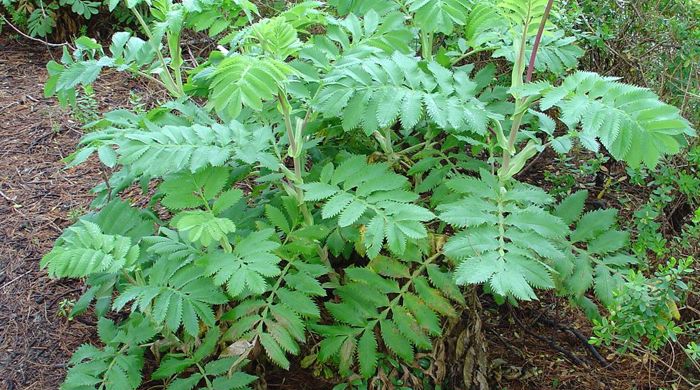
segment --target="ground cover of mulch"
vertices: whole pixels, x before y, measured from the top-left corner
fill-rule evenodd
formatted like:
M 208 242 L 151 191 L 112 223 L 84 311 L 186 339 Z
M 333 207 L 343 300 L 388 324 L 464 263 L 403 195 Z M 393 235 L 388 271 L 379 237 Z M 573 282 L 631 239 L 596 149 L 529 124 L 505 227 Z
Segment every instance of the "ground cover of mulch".
M 65 374 L 65 366 L 71 354 L 80 344 L 96 340 L 95 320 L 87 315 L 72 321 L 58 315 L 63 301 L 78 298 L 84 288 L 80 281 L 50 279 L 39 267 L 39 260 L 50 248 L 63 229 L 72 223 L 71 216 L 79 216 L 87 207 L 91 199 L 88 190 L 102 179 L 97 164 L 89 164 L 70 170 L 63 169 L 65 165 L 61 160 L 74 151 L 81 134 L 80 125 L 70 119 L 54 100 L 44 98 L 43 87 L 47 77 L 46 62 L 54 56 L 60 56 L 60 51 L 49 51 L 41 44 L 19 44 L 0 39 L 0 389 L 57 389 Z M 123 78 L 108 77 L 98 88 L 98 99 L 102 110 L 123 104 L 130 88 Z
M 98 165 L 93 162 L 66 171 L 61 160 L 74 151 L 81 134 L 80 126 L 54 100 L 43 98 L 43 85 L 47 76 L 44 64 L 59 52 L 37 44 L 11 42 L 0 38 L 0 390 L 31 389 L 57 389 L 65 375 L 67 360 L 80 344 L 97 341 L 95 319 L 88 314 L 70 321 L 60 314 L 62 301 L 78 298 L 85 288 L 80 281 L 51 279 L 39 267 L 40 258 L 49 250 L 61 231 L 86 209 L 91 199 L 88 190 L 103 179 Z M 592 334 L 590 325 L 580 312 L 571 309 L 564 299 L 545 294 L 540 302 L 528 303 L 517 309 L 506 309 L 484 299 L 484 324 L 494 374 L 501 388 L 516 389 L 622 389 L 693 388 L 692 384 L 683 381 L 682 353 L 665 350 L 660 359 L 647 355 L 614 355 L 611 350 L 590 348 L 584 341 Z M 111 74 L 102 78 L 96 89 L 99 110 L 103 112 L 126 105 L 130 91 L 141 87 L 122 75 Z M 293 367 L 290 373 L 271 368 L 267 381 L 269 388 L 290 389 L 321 389 L 324 382 L 310 379 L 308 371 Z

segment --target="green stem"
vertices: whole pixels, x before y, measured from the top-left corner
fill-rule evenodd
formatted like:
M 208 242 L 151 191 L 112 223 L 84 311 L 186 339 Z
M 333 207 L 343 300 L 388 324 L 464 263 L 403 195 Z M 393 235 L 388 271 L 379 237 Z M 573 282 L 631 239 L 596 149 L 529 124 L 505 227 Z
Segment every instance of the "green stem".
M 233 249 L 231 245 L 228 240 L 225 237 L 220 240 L 220 244 L 221 244 L 223 248 L 225 253 L 232 253 Z
M 391 129 L 387 127 L 388 128 L 383 129 L 383 134 L 378 131 L 373 132 L 373 135 L 377 140 L 382 150 L 387 157 L 387 160 L 392 163 L 398 160 L 398 155 L 394 152 L 391 137 Z
M 397 296 L 392 300 L 387 308 L 381 313 L 377 320 L 378 321 L 384 320 L 388 315 L 390 311 L 392 311 L 399 301 L 412 285 L 413 280 L 414 280 L 423 272 L 425 268 L 442 255 L 442 252 L 438 252 L 428 258 L 413 273 L 407 282 L 401 289 Z
M 295 135 L 295 132 L 291 122 L 290 105 L 285 94 L 282 90 L 278 90 L 278 99 L 283 113 L 286 132 L 289 142 L 289 150 L 293 160 L 294 172 L 294 181 L 293 185 L 296 194 L 297 202 L 304 217 L 305 223 L 307 225 L 313 225 L 313 218 L 304 200 L 303 193 L 300 187 L 303 183 L 302 166 L 302 162 L 300 158 L 302 152 L 300 149 L 304 145 L 299 145 Z
M 524 59 L 525 61 L 525 49 L 527 44 L 528 32 L 528 27 L 526 22 L 523 28 L 523 32 L 520 41 L 520 45 L 518 49 L 518 54 L 514 66 L 512 76 L 512 87 L 520 87 L 523 83 L 523 75 L 525 68 Z M 524 20 L 529 21 L 530 17 L 530 11 L 528 8 L 528 13 L 526 19 Z
M 458 166 L 454 163 L 453 163 L 448 155 L 442 151 L 438 150 L 437 154 L 441 156 L 444 160 L 450 167 L 451 172 L 455 175 L 459 175 L 462 172 Z
M 181 50 L 179 44 L 180 40 L 180 36 L 179 32 L 174 35 L 170 35 L 170 33 L 167 33 L 167 37 L 168 45 L 170 53 L 171 61 L 171 69 L 173 70 L 175 82 L 177 83 L 178 90 L 184 95 L 184 89 L 182 81 L 182 75 L 181 71 L 182 61 L 182 55 Z
M 514 149 L 517 138 L 517 134 L 521 125 L 523 117 L 530 103 L 526 98 L 521 98 L 516 100 L 514 115 L 512 119 L 513 121 L 508 140 L 508 149 L 503 151 L 503 171 L 508 172 L 510 167 L 511 157 L 511 153 Z M 525 47 L 527 43 L 528 35 L 528 23 L 530 19 L 531 11 L 529 8 L 527 13 L 526 22 L 523 27 L 523 33 L 521 38 L 519 52 L 513 69 L 512 88 L 523 86 L 523 74 L 525 70 Z M 531 80 L 537 54 L 542 35 L 553 4 L 553 0 L 549 0 L 546 6 L 545 11 L 540 21 L 540 24 L 530 58 L 526 82 L 530 82 Z
M 163 69 L 164 78 L 163 83 L 172 95 L 177 98 L 182 97 L 184 93 L 181 88 L 178 88 L 178 85 L 173 78 L 168 69 L 169 68 L 165 60 L 159 47 L 155 47 L 155 43 L 153 41 L 154 49 Z M 132 11 L 145 33 L 149 40 L 153 39 L 152 32 L 138 10 L 132 7 Z
M 259 319 L 256 323 L 252 324 L 251 328 L 257 328 L 257 333 L 250 342 L 251 344 L 255 345 L 257 339 L 262 331 L 263 322 L 267 315 L 272 304 L 278 289 L 279 289 L 284 278 L 289 271 L 291 267 L 292 263 L 288 262 L 285 267 L 277 278 L 276 284 L 272 287 L 270 294 L 265 302 L 265 307 L 262 312 Z M 247 353 L 240 356 L 231 366 L 228 372 L 229 377 L 232 372 L 243 360 L 247 355 Z M 284 243 L 288 242 L 287 241 L 288 237 L 286 237 Z
M 432 53 L 433 45 L 433 33 L 421 31 L 421 51 L 423 59 L 427 61 L 432 61 L 433 57 Z
M 126 351 L 128 349 L 128 345 L 124 344 L 117 353 L 114 359 L 112 359 L 112 360 L 108 366 L 108 367 L 104 372 L 106 373 L 110 371 L 112 367 L 116 364 L 117 357 L 123 355 Z M 104 380 L 107 379 L 103 377 L 103 380 L 100 384 L 99 389 L 101 389 L 99 390 L 106 389 L 105 385 L 105 381 Z
M 438 143 L 428 140 L 412 146 L 410 146 L 396 153 L 399 154 L 404 154 L 411 153 L 417 150 L 422 148 L 426 148 L 426 149 L 433 146 Z
M 496 48 L 498 47 L 483 47 L 475 49 L 474 49 L 462 55 L 456 59 L 451 62 L 453 66 L 470 56 L 481 52 L 498 49 Z
M 168 90 L 168 87 L 160 80 L 142 71 L 138 70 L 134 72 L 139 76 L 147 79 L 155 83 L 160 85 L 164 89 Z
M 278 289 L 279 289 L 284 278 L 291 268 L 292 263 L 290 260 L 285 266 L 278 277 L 276 283 L 272 288 L 270 294 L 266 300 L 267 306 L 264 310 L 261 316 L 264 318 L 268 311 L 270 306 L 271 305 L 276 294 Z
M 392 140 L 392 131 L 390 127 L 386 127 L 384 130 L 384 136 L 387 150 L 389 151 L 391 155 L 394 155 Z
M 508 140 L 508 148 L 503 151 L 503 169 L 507 172 L 510 166 L 511 156 L 511 152 L 514 148 L 517 137 L 518 132 L 525 112 L 521 112 L 514 116 Z M 518 101 L 518 103 L 516 103 L 516 107 L 520 105 Z
M 205 381 L 205 383 L 207 387 L 207 389 L 213 389 L 213 385 L 212 384 L 208 378 L 204 369 L 199 363 L 196 363 L 196 365 L 202 376 Z
M 127 272 L 123 270 L 122 269 L 122 273 L 125 278 L 131 283 L 134 285 L 138 286 L 143 285 L 140 283 L 135 279 Z
M 498 216 L 499 222 L 498 220 L 499 232 L 499 254 L 503 259 L 505 256 L 505 211 L 503 201 L 500 193 L 499 195 L 498 200 Z M 501 187 L 501 192 L 503 192 L 504 187 Z

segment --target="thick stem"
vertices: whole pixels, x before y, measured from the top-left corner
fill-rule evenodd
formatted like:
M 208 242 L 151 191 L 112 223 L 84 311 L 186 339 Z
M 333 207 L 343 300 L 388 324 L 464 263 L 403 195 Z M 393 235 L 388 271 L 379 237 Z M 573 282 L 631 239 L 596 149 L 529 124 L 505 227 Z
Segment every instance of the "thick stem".
M 519 43 L 518 54 L 515 61 L 512 76 L 512 81 L 511 83 L 512 87 L 520 87 L 523 83 L 524 64 L 525 54 L 525 48 L 527 44 L 528 32 L 527 25 L 523 25 L 523 32 Z M 529 9 L 528 14 L 526 20 L 529 20 Z
M 517 134 L 521 124 L 524 112 L 514 115 L 508 139 L 508 147 L 503 153 L 503 167 L 506 172 L 510 168 L 511 155 L 511 151 L 515 147 L 515 143 L 517 138 Z M 516 104 L 516 108 L 520 104 Z
M 392 130 L 388 127 L 384 129 L 383 134 L 378 131 L 374 131 L 373 135 L 377 140 L 388 161 L 393 164 L 394 162 L 398 160 L 398 155 L 394 152 L 391 137 Z
M 433 33 L 425 32 L 421 32 L 421 51 L 423 59 L 427 61 L 432 61 L 433 57 L 432 53 L 433 45 Z
M 302 166 L 302 162 L 300 158 L 301 152 L 298 148 L 304 147 L 303 145 L 299 145 L 296 138 L 294 129 L 291 122 L 290 105 L 284 92 L 280 90 L 278 93 L 278 97 L 284 118 L 286 132 L 289 142 L 289 150 L 293 160 L 294 172 L 294 183 L 292 183 L 300 209 L 307 225 L 313 225 L 313 218 L 304 201 L 302 189 L 299 187 L 303 183 Z
M 388 150 L 393 157 L 394 153 L 392 142 L 392 131 L 390 127 L 386 127 L 385 129 L 384 136 L 387 150 Z
M 526 78 L 526 83 L 530 82 L 532 79 L 536 57 L 543 34 L 545 26 L 553 5 L 553 0 L 549 0 L 546 6 L 544 14 L 542 17 L 535 40 L 529 62 L 528 67 Z
M 169 47 L 171 62 L 171 68 L 174 74 L 174 78 L 178 89 L 180 91 L 184 94 L 184 88 L 182 80 L 182 70 L 181 68 L 183 63 L 182 58 L 182 54 L 180 46 L 180 34 L 179 32 L 173 35 L 167 32 L 168 49 Z
M 510 168 L 511 152 L 514 148 L 521 122 L 526 110 L 523 106 L 526 102 L 526 98 L 521 98 L 516 101 L 513 121 L 508 140 L 508 148 L 503 153 L 503 169 L 506 173 Z M 544 29 L 553 4 L 553 0 L 549 0 L 546 6 L 545 11 L 542 17 L 530 58 L 526 82 L 530 82 L 532 77 L 532 73 L 534 69 L 534 65 Z M 524 69 L 525 46 L 527 42 L 528 32 L 526 24 L 523 28 L 523 34 L 521 38 L 521 44 L 518 56 L 514 67 L 512 87 L 520 87 L 523 83 L 522 76 Z

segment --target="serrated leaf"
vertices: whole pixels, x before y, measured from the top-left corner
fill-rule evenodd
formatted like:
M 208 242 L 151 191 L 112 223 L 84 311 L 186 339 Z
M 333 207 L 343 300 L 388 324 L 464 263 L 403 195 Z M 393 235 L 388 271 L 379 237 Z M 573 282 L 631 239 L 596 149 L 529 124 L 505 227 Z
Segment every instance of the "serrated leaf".
M 267 355 L 274 363 L 281 367 L 285 369 L 289 369 L 290 363 L 286 357 L 284 352 L 279 345 L 275 339 L 270 335 L 266 333 L 262 333 L 259 337 L 261 343 L 264 348 Z
M 590 261 L 584 257 L 580 256 L 575 258 L 574 259 L 574 269 L 572 275 L 565 281 L 565 285 L 569 293 L 575 296 L 579 296 L 589 289 L 593 283 L 593 270 L 591 267 Z
M 203 377 L 200 373 L 195 373 L 186 378 L 178 378 L 171 382 L 167 389 L 170 390 L 191 390 L 200 382 Z
M 212 381 L 212 385 L 214 389 L 221 390 L 230 390 L 243 389 L 248 388 L 247 386 L 257 380 L 257 377 L 243 372 L 236 372 L 229 376 L 223 376 L 217 377 Z
M 196 363 L 192 358 L 188 358 L 181 354 L 169 354 L 161 361 L 157 370 L 150 376 L 154 379 L 163 379 L 168 378 L 176 374 L 182 373 L 186 369 Z
M 217 215 L 229 208 L 233 206 L 241 200 L 243 196 L 243 192 L 239 189 L 232 189 L 221 193 L 214 203 L 212 209 L 215 215 Z
M 342 211 L 353 201 L 353 197 L 349 194 L 344 192 L 338 194 L 334 196 L 323 206 L 322 211 L 322 216 L 325 220 L 336 216 Z
M 349 226 L 353 224 L 364 214 L 367 209 L 366 204 L 360 201 L 353 201 L 341 212 L 338 224 L 340 227 L 344 227 Z
M 290 290 L 286 288 L 281 288 L 277 290 L 277 294 L 282 302 L 288 307 L 303 316 L 308 317 L 313 317 L 318 318 L 320 315 L 318 308 L 313 300 L 302 292 Z
M 306 183 L 301 186 L 304 191 L 304 201 L 317 201 L 328 198 L 336 194 L 339 190 L 336 186 L 324 183 L 315 183 Z
M 429 264 L 426 268 L 431 283 L 444 294 L 451 299 L 461 304 L 464 304 L 464 298 L 462 293 L 449 273 L 441 271 L 439 266 L 435 264 Z
M 270 205 L 265 205 L 265 214 L 268 219 L 273 225 L 277 227 L 285 233 L 290 233 L 291 229 L 288 221 L 285 215 L 279 209 L 275 207 Z
M 284 327 L 279 324 L 272 322 L 266 322 L 268 329 L 268 333 L 273 336 L 273 337 L 284 351 L 293 355 L 299 354 L 300 350 L 298 344 L 290 334 Z
M 393 323 L 393 322 L 386 320 L 382 320 L 380 323 L 382 338 L 387 347 L 395 354 L 399 357 L 408 362 L 412 362 L 414 358 L 414 352 L 412 347 L 406 338 L 404 338 Z
M 512 268 L 507 268 L 494 274 L 489 281 L 491 288 L 500 295 L 505 296 L 512 295 L 521 300 L 527 301 L 537 299 L 536 295 L 523 274 L 516 269 Z
M 438 317 L 421 299 L 413 294 L 408 293 L 404 295 L 404 304 L 417 321 L 422 328 L 427 330 L 431 334 L 436 335 L 440 335 L 441 331 L 440 319 Z
M 374 334 L 373 330 L 365 330 L 359 340 L 358 345 L 358 358 L 360 369 L 360 373 L 363 377 L 368 378 L 372 376 L 376 371 L 378 359 L 377 342 Z
M 382 275 L 395 278 L 406 278 L 410 277 L 410 272 L 408 267 L 404 264 L 392 258 L 385 256 L 377 256 L 368 264 L 368 268 L 369 267 L 377 272 Z
M 608 230 L 616 222 L 617 210 L 613 209 L 607 209 L 605 210 L 597 210 L 584 214 L 577 224 L 575 230 L 571 235 L 571 240 L 574 242 L 579 242 L 591 240 L 604 231 Z
M 323 339 L 319 344 L 319 350 L 318 355 L 319 361 L 324 362 L 329 360 L 330 358 L 338 353 L 346 338 L 342 336 L 332 337 Z
M 347 337 L 343 342 L 340 348 L 339 355 L 340 359 L 339 368 L 342 373 L 347 373 L 350 371 L 352 364 L 354 360 L 354 356 L 356 347 L 355 339 L 351 337 Z
M 231 219 L 215 217 L 211 212 L 199 210 L 185 211 L 178 214 L 171 220 L 171 225 L 180 231 L 188 233 L 187 238 L 192 242 L 201 242 L 203 246 L 208 246 L 223 239 L 227 239 L 227 234 L 234 232 L 237 228 Z
M 526 229 L 531 230 L 545 237 L 558 238 L 562 237 L 567 234 L 568 228 L 561 219 L 545 212 L 527 211 L 513 213 L 506 217 L 506 223 L 507 223 L 520 229 Z
M 650 168 L 654 168 L 663 154 L 674 154 L 680 151 L 684 136 L 694 134 L 694 131 L 686 120 L 682 118 L 678 109 L 660 101 L 654 93 L 646 89 L 621 83 L 614 78 L 601 76 L 595 73 L 580 71 L 566 77 L 561 86 L 545 92 L 540 104 L 541 108 L 545 110 L 552 106 L 558 106 L 562 120 L 571 128 L 581 125 L 584 137 L 588 142 L 591 149 L 598 147 L 594 145 L 596 136 L 614 158 L 625 161 L 635 168 L 643 163 Z
M 622 285 L 622 279 L 618 276 L 613 274 L 609 268 L 601 264 L 595 266 L 594 289 L 596 296 L 607 307 L 611 307 L 615 301 L 615 294 Z
M 209 106 L 214 108 L 221 118 L 227 121 L 237 118 L 244 106 L 258 111 L 262 110 L 264 102 L 272 99 L 276 96 L 278 89 L 284 85 L 288 76 L 294 73 L 293 68 L 283 62 L 272 58 L 258 57 L 243 55 L 236 55 L 228 57 L 219 63 L 211 74 L 211 83 L 209 89 Z
M 586 200 L 588 196 L 588 190 L 581 190 L 570 195 L 566 198 L 555 208 L 554 215 L 562 219 L 566 224 L 571 224 L 577 220 L 581 215 L 584 209 Z
M 412 315 L 407 310 L 400 306 L 392 311 L 393 318 L 392 319 L 400 333 L 408 339 L 414 345 L 418 348 L 424 350 L 429 350 L 433 347 L 430 338 L 425 333 Z
M 172 176 L 160 185 L 159 189 L 164 195 L 161 203 L 168 208 L 172 210 L 179 210 L 204 206 L 206 202 L 214 198 L 224 187 L 228 179 L 230 170 L 223 167 L 210 167 L 194 173 L 184 172 Z
M 587 248 L 588 252 L 595 254 L 606 254 L 615 252 L 621 249 L 627 245 L 629 241 L 629 233 L 615 230 L 610 230 L 601 234 L 597 237 L 589 242 Z
M 197 363 L 213 353 L 216 347 L 220 337 L 221 333 L 218 327 L 212 327 L 207 333 L 199 347 L 194 351 L 193 358 Z

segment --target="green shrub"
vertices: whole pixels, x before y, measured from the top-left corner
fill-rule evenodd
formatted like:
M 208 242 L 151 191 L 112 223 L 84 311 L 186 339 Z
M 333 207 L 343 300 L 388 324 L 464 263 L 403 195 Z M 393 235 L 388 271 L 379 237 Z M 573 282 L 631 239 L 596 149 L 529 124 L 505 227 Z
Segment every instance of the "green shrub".
M 641 345 L 648 345 L 651 350 L 656 351 L 671 340 L 675 342 L 682 329 L 677 323 L 680 319 L 679 306 L 684 301 L 689 289 L 688 285 L 684 282 L 684 278 L 693 271 L 691 267 L 693 262 L 692 258 L 679 261 L 673 258 L 668 263 L 660 267 L 653 277 L 647 278 L 640 273 L 632 272 L 622 288 L 615 295 L 614 304 L 610 306 L 610 316 L 597 321 L 594 330 L 595 336 L 592 340 L 593 344 L 617 345 L 620 350 L 625 351 Z
M 1 0 L 0 13 L 5 14 L 13 25 L 32 37 L 47 37 L 61 30 L 68 30 L 72 27 L 78 27 L 88 22 L 100 12 L 106 12 L 108 8 L 111 13 L 114 9 L 113 1 L 56 0 L 46 2 L 42 0 Z M 128 19 L 118 12 L 114 15 L 122 22 L 127 22 Z M 0 22 L 0 28 L 13 32 L 9 27 L 2 26 L 4 23 Z M 70 27 L 66 25 L 66 21 L 76 21 Z M 62 19 L 61 14 L 70 15 Z
M 582 51 L 548 19 L 547 0 L 480 1 L 438 0 L 332 2 L 329 8 L 312 0 L 261 20 L 253 3 L 242 0 L 227 4 L 198 1 L 175 3 L 163 0 L 147 5 L 127 2 L 145 32 L 145 39 L 126 32 L 115 33 L 108 51 L 89 38 L 79 38 L 76 52 L 65 50 L 61 62 L 50 62 L 46 93 L 68 104 L 76 103 L 76 88 L 94 83 L 103 69 L 110 68 L 145 78 L 166 91 L 173 99 L 147 112 L 113 111 L 97 121 L 69 162 L 75 166 L 94 154 L 115 173 L 95 190 L 94 210 L 67 230 L 41 262 L 53 277 L 85 278 L 89 288 L 72 310 L 75 316 L 94 302 L 103 348 L 83 346 L 74 355 L 64 388 L 138 388 L 147 352 L 159 365 L 150 377 L 171 389 L 212 388 L 246 388 L 256 378 L 241 371 L 260 347 L 274 364 L 289 369 L 292 356 L 308 353 L 305 363 L 336 367 L 339 379 L 371 378 L 387 360 L 412 364 L 417 351 L 432 349 L 432 339 L 441 335 L 443 319 L 456 316 L 465 301 L 460 286 L 481 285 L 500 302 L 537 299 L 537 290 L 553 290 L 598 317 L 592 296 L 611 307 L 637 259 L 629 253 L 629 234 L 617 228 L 616 209 L 586 210 L 587 191 L 578 191 L 559 201 L 542 189 L 516 180 L 516 174 L 548 146 L 565 155 L 575 143 L 635 166 L 655 167 L 664 156 L 680 152 L 694 132 L 677 108 L 663 103 L 651 92 L 596 73 L 572 71 Z M 215 35 L 221 47 L 193 69 L 182 60 L 181 35 L 189 29 Z M 117 199 L 121 190 L 140 184 L 151 201 L 144 210 Z M 513 68 L 501 75 L 494 64 L 468 64 L 475 52 L 487 52 Z M 119 324 L 104 318 L 112 310 L 129 316 Z M 140 10 L 148 8 L 152 22 L 147 24 Z M 318 344 L 304 347 L 311 334 Z

